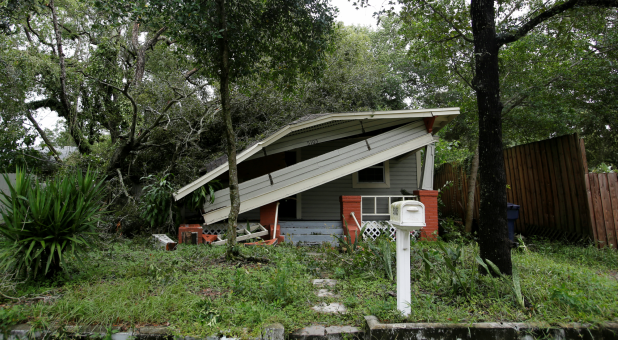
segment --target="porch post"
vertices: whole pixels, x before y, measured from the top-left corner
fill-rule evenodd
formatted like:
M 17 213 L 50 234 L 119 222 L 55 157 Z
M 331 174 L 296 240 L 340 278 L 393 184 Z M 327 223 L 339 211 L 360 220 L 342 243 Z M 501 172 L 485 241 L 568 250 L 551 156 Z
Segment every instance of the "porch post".
M 345 235 L 349 234 L 353 243 L 357 236 L 362 237 L 360 234 L 360 229 L 357 225 L 355 219 L 355 218 L 362 227 L 361 197 L 361 196 L 340 196 L 341 207 L 341 211 L 342 225 Z M 352 211 L 355 214 L 352 217 Z
M 438 205 L 437 201 L 438 195 L 438 190 L 416 190 L 413 192 L 419 199 L 419 201 L 425 205 L 425 218 L 426 226 L 421 229 L 421 240 L 436 240 L 436 236 L 438 235 Z

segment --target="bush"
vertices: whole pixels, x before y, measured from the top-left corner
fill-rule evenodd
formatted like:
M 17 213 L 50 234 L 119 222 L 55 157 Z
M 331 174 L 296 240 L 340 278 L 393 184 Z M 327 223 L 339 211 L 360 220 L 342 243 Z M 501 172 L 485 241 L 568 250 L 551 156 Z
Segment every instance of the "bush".
M 56 177 L 44 184 L 34 180 L 21 169 L 17 169 L 15 186 L 6 179 L 9 184 L 9 193 L 0 193 L 0 200 L 4 206 L 1 213 L 5 224 L 0 226 L 0 232 L 4 237 L 0 253 L 0 269 L 35 278 L 40 274 L 50 277 L 61 270 L 61 266 L 68 258 L 75 257 L 80 261 L 79 254 L 87 246 L 86 235 L 94 233 L 98 218 L 102 212 L 99 204 L 102 193 L 102 180 L 98 181 L 96 175 L 88 169 L 85 175 L 79 172 Z

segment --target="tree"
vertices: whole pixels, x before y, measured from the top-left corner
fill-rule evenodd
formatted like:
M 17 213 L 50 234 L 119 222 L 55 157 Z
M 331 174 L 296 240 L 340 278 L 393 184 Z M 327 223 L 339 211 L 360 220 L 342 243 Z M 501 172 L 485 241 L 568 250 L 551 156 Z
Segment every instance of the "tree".
M 225 123 L 226 152 L 228 160 L 231 207 L 228 219 L 228 246 L 227 257 L 230 258 L 236 255 L 236 240 L 237 218 L 240 207 L 236 161 L 237 147 L 231 113 L 231 83 L 243 76 L 260 72 L 263 77 L 294 79 L 298 72 L 303 73 L 310 72 L 323 55 L 328 43 L 328 35 L 332 29 L 333 9 L 323 0 L 302 1 L 298 0 L 269 0 L 265 1 L 227 0 L 204 1 L 161 0 L 132 2 L 133 15 L 143 18 L 150 18 L 150 23 L 160 21 L 171 27 L 170 31 L 176 38 L 192 48 L 194 58 L 199 61 L 208 75 L 218 79 L 218 83 L 221 104 L 221 114 Z
M 441 1 L 435 2 L 400 0 L 404 6 L 401 16 L 406 23 L 408 32 L 418 34 L 417 38 L 427 44 L 435 44 L 440 53 L 433 57 L 443 63 L 442 69 L 449 69 L 442 74 L 452 79 L 458 77 L 473 90 L 478 117 L 478 123 L 480 175 L 482 182 L 479 229 L 479 241 L 481 256 L 494 262 L 503 273 L 511 274 L 511 262 L 506 220 L 506 181 L 502 151 L 503 150 L 502 115 L 510 113 L 530 97 L 530 93 L 551 85 L 562 77 L 546 79 L 544 84 L 538 82 L 529 88 L 517 80 L 512 81 L 512 97 L 505 101 L 501 100 L 501 52 L 508 51 L 510 44 L 516 43 L 532 33 L 539 37 L 552 38 L 573 32 L 567 21 L 580 21 L 586 13 L 608 18 L 612 15 L 602 10 L 590 10 L 586 8 L 614 7 L 618 5 L 615 1 L 580 0 L 558 1 L 553 4 L 528 1 L 495 2 L 491 0 L 473 0 L 469 6 L 464 2 Z M 534 50 L 530 53 L 543 54 L 543 51 Z M 534 30 L 548 29 L 539 33 Z

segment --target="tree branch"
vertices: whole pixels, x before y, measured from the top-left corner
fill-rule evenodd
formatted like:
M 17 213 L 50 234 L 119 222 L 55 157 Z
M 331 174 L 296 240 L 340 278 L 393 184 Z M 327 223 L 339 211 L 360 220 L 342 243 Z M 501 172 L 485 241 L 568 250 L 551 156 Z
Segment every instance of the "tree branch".
M 52 53 L 55 55 L 56 54 L 56 50 L 53 44 L 49 43 L 42 38 L 39 34 L 39 33 L 35 31 L 32 27 L 30 23 L 31 17 L 29 13 L 26 19 L 26 21 L 28 29 L 35 35 L 40 42 L 49 47 L 52 49 Z
M 472 43 L 474 42 L 474 40 L 468 37 L 456 27 L 452 21 L 448 19 L 448 17 L 444 14 L 436 9 L 434 6 L 429 3 L 425 1 L 421 1 L 424 3 L 428 6 L 433 10 L 435 14 L 437 14 L 447 23 L 466 41 Z
M 52 153 L 54 158 L 55 158 L 58 163 L 62 163 L 62 161 L 59 156 L 58 152 L 55 149 L 51 142 L 48 138 L 46 134 L 40 127 L 34 118 L 29 110 L 25 112 L 28 119 L 33 125 Z
M 498 34 L 497 39 L 498 46 L 500 46 L 514 42 L 525 36 L 529 32 L 537 26 L 555 16 L 568 10 L 578 7 L 603 7 L 607 8 L 614 7 L 618 7 L 618 0 L 569 0 L 563 3 L 556 4 L 545 11 L 539 14 L 531 19 L 514 32 Z

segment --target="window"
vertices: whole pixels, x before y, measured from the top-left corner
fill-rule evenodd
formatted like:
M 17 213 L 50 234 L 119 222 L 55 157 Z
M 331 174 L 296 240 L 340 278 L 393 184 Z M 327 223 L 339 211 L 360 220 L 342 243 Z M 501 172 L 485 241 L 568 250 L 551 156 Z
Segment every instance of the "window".
M 368 167 L 353 174 L 353 188 L 390 188 L 389 163 L 388 161 L 381 163 Z
M 385 183 L 384 163 L 380 163 L 362 170 L 358 172 L 358 183 Z

